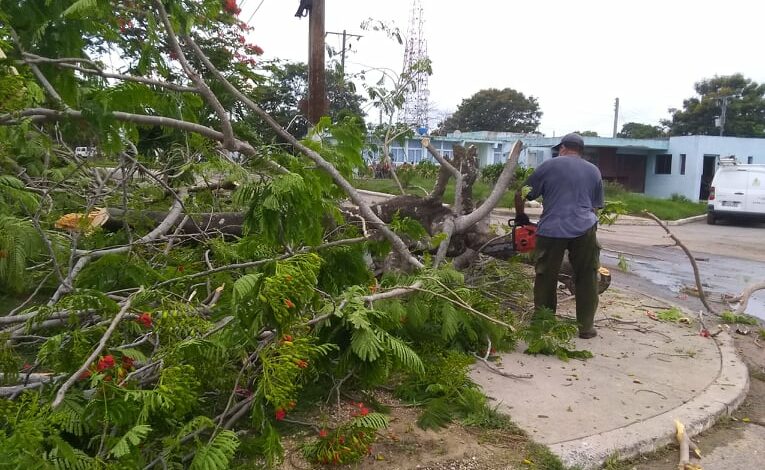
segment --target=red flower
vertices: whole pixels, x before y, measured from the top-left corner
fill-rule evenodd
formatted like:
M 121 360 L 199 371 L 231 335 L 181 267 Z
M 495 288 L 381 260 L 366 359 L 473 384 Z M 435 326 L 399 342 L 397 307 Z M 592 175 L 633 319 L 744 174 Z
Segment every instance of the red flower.
M 98 363 L 96 369 L 100 372 L 111 368 L 115 366 L 115 361 L 112 355 L 106 355 L 101 358 Z
M 122 367 L 127 370 L 130 370 L 134 368 L 134 359 L 128 356 L 122 356 Z
M 278 421 L 284 420 L 286 416 L 286 412 L 284 409 L 280 408 L 277 408 L 275 412 L 275 419 Z
M 151 314 L 147 312 L 143 312 L 137 317 L 136 321 L 143 325 L 146 328 L 151 328 L 152 326 L 152 318 Z
M 368 415 L 369 411 L 369 409 L 367 408 L 361 408 L 360 412 L 361 416 L 365 416 Z
M 233 15 L 237 15 L 241 12 L 241 8 L 238 8 L 236 0 L 225 0 L 223 8 L 225 11 Z
M 325 429 L 321 429 L 319 432 L 319 436 L 322 438 L 324 438 L 328 436 L 328 431 Z
M 344 436 L 340 436 L 338 437 L 338 441 L 340 444 L 344 444 L 345 440 Z
M 284 302 L 284 304 L 288 310 L 295 307 L 295 304 L 289 299 L 285 299 Z
M 308 362 L 305 360 L 301 359 L 296 361 L 296 364 L 299 368 L 304 369 L 308 367 Z
M 256 55 L 260 55 L 264 54 L 264 50 L 259 46 L 258 45 L 254 45 L 252 48 L 254 54 Z
M 82 372 L 78 378 L 78 380 L 85 380 L 90 377 L 91 377 L 92 374 L 90 370 L 84 370 L 86 371 Z
M 293 341 L 293 337 L 290 335 L 284 335 L 282 339 L 285 342 L 291 342 Z

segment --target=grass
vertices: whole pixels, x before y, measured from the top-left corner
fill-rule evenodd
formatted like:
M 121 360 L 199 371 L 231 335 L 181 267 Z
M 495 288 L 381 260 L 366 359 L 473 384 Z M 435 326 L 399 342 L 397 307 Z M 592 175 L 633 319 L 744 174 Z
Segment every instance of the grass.
M 353 181 L 353 183 L 356 188 L 397 195 L 401 194 L 393 178 L 383 179 L 360 178 Z M 425 196 L 425 191 L 431 192 L 435 184 L 435 179 L 425 178 L 416 174 L 405 188 L 406 194 L 421 196 Z M 478 179 L 473 186 L 473 196 L 475 201 L 479 202 L 486 199 L 493 187 Z M 500 201 L 498 207 L 507 208 L 513 208 L 514 202 L 514 196 L 510 192 L 506 192 Z M 444 197 L 444 202 L 453 204 L 455 191 L 454 188 L 454 179 L 449 181 Z
M 663 220 L 676 220 L 706 213 L 706 204 L 692 201 L 681 197 L 666 199 L 655 198 L 636 193 L 627 192 L 623 187 L 606 184 L 606 200 L 611 201 L 619 201 L 623 203 L 627 215 L 643 216 L 644 211 L 649 211 Z M 357 188 L 391 194 L 399 194 L 398 188 L 392 179 L 355 179 L 354 184 Z M 405 189 L 408 194 L 424 196 L 424 191 L 431 191 L 435 183 L 434 179 L 415 175 Z M 490 192 L 491 186 L 478 179 L 473 188 L 474 200 L 479 201 L 484 200 Z M 503 196 L 498 207 L 513 208 L 513 194 L 508 191 Z M 450 180 L 445 193 L 445 202 L 454 202 L 454 181 Z

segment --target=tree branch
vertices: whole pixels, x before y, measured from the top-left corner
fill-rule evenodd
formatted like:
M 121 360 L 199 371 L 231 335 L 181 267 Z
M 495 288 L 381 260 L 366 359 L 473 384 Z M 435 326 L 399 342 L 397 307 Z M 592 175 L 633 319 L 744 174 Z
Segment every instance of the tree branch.
M 252 110 L 262 119 L 283 139 L 307 157 L 315 162 L 318 167 L 330 175 L 335 183 L 349 196 L 353 203 L 359 207 L 360 213 L 390 241 L 394 250 L 400 254 L 408 263 L 418 269 L 425 266 L 413 256 L 402 239 L 391 230 L 371 209 L 358 192 L 340 173 L 331 163 L 327 161 L 319 154 L 298 141 L 295 137 L 281 127 L 275 120 L 248 97 L 231 84 L 214 66 L 195 42 L 189 37 L 189 43 L 206 67 L 221 83 L 228 91 Z
M 170 47 L 175 53 L 184 71 L 195 85 L 199 93 L 212 108 L 220 121 L 221 126 L 223 133 L 223 143 L 224 147 L 230 150 L 234 150 L 236 146 L 236 142 L 230 120 L 223 106 L 201 76 L 195 72 L 187 60 L 183 51 L 178 42 L 177 38 L 162 2 L 158 0 L 154 0 L 154 4 L 166 31 Z
M 504 168 L 491 193 L 481 206 L 471 213 L 459 216 L 455 222 L 455 233 L 462 233 L 476 223 L 488 216 L 491 211 L 496 207 L 507 188 L 513 179 L 515 170 L 522 147 L 522 143 L 519 139 L 514 145 L 509 155 Z
M 716 314 L 715 310 L 710 307 L 705 294 L 703 288 L 697 263 L 696 263 L 695 258 L 689 250 L 669 229 L 663 221 L 662 221 L 656 216 L 650 212 L 644 211 L 646 215 L 657 223 L 684 252 L 689 260 L 693 269 L 694 277 L 700 300 L 709 313 Z
M 77 371 L 76 370 L 59 389 L 56 394 L 55 399 L 50 403 L 53 409 L 57 408 L 63 400 L 68 390 L 90 366 L 93 362 L 100 354 L 106 346 L 107 343 L 119 323 L 129 310 L 135 294 L 129 297 L 119 312 L 114 318 L 107 329 L 102 336 L 96 348 Z M 141 288 L 136 294 L 142 292 Z

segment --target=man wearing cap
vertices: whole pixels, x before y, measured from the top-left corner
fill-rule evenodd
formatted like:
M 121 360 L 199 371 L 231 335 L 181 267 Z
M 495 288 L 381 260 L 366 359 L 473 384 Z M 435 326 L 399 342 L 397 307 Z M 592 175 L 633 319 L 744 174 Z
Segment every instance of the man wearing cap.
M 554 150 L 559 150 L 558 157 L 545 161 L 536 168 L 524 185 L 532 187 L 526 198 L 531 201 L 543 196 L 543 212 L 538 225 L 535 255 L 535 273 L 534 294 L 535 312 L 542 308 L 547 308 L 555 312 L 557 304 L 557 288 L 558 276 L 565 251 L 568 250 L 575 280 L 576 314 L 580 338 L 589 339 L 598 335 L 594 327 L 594 318 L 598 303 L 598 275 L 600 248 L 596 236 L 598 216 L 596 211 L 604 206 L 604 198 L 601 173 L 595 165 L 583 159 L 584 142 L 580 134 L 572 133 L 564 136 Z M 527 224 L 529 219 L 525 213 L 521 190 L 516 193 L 516 224 L 521 225 Z

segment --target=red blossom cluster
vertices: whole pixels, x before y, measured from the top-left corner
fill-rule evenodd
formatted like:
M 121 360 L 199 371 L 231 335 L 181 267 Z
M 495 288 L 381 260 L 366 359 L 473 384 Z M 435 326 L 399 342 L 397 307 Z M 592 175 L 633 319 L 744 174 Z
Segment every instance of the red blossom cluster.
M 142 312 L 136 319 L 136 321 L 142 325 L 147 329 L 152 327 L 153 322 L 152 318 L 151 313 L 147 312 Z
M 240 14 L 241 10 L 238 6 L 236 0 L 224 0 L 223 5 L 223 9 L 228 13 L 235 16 Z
M 368 415 L 370 410 L 362 403 L 364 402 L 360 402 L 358 403 L 352 403 L 352 404 L 357 410 L 352 411 L 351 416 L 355 417 L 360 416 L 364 416 Z
M 295 363 L 299 368 L 304 369 L 308 367 L 308 361 L 301 359 L 300 359 L 295 362 Z
M 295 307 L 295 304 L 289 299 L 284 299 L 284 304 L 287 309 L 290 309 Z

